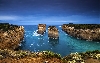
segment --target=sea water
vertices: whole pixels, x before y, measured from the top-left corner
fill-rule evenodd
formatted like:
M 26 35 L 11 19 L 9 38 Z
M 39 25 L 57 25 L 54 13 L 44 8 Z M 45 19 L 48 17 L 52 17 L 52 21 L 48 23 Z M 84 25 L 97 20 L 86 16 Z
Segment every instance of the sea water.
M 37 25 L 24 25 L 25 33 L 24 39 L 22 43 L 21 44 L 20 49 L 23 50 L 27 50 L 35 52 L 45 51 L 48 50 L 56 53 L 61 54 L 62 57 L 67 55 L 71 53 L 78 52 L 83 52 L 95 50 L 100 50 L 100 41 L 96 42 L 98 41 L 87 41 L 78 39 L 67 34 L 63 31 L 62 32 L 61 26 L 57 25 L 54 25 L 58 28 L 59 32 L 59 39 L 58 40 L 48 39 L 48 29 L 47 31 L 49 24 L 46 28 L 46 33 L 45 31 L 44 35 L 40 35 L 37 33 L 37 29 L 38 29 Z

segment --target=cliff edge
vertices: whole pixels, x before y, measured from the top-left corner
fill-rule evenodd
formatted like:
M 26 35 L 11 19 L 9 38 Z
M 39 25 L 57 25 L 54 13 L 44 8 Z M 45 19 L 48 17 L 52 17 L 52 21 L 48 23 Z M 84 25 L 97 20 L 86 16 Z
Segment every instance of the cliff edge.
M 9 49 L 13 49 L 17 48 L 21 41 L 22 39 L 23 41 L 24 33 L 24 27 L 22 26 L 13 25 L 8 23 L 0 23 L 0 49 L 6 49 L 4 48 Z
M 100 41 L 100 25 L 98 24 L 70 24 L 72 25 L 68 24 L 63 24 L 62 26 L 62 30 L 66 32 L 68 34 L 74 37 L 81 39 L 92 41 Z

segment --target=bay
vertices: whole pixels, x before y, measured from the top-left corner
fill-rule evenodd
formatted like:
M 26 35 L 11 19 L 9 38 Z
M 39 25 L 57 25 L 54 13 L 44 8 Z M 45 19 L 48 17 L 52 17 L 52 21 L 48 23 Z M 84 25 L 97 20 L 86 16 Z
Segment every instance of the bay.
M 59 39 L 58 40 L 48 39 L 48 30 L 47 30 L 49 25 L 46 26 L 46 33 L 42 36 L 38 34 L 36 33 L 38 32 L 36 32 L 38 28 L 37 25 L 23 25 L 25 30 L 25 34 L 23 42 L 22 42 L 20 47 L 18 48 L 22 50 L 27 50 L 35 52 L 38 52 L 48 50 L 56 53 L 61 54 L 62 58 L 63 57 L 70 54 L 70 53 L 79 52 L 83 52 L 95 50 L 100 50 L 100 42 L 95 41 L 91 41 L 81 40 L 74 37 L 70 36 L 63 31 L 62 30 L 60 25 L 54 25 L 58 28 L 59 32 Z

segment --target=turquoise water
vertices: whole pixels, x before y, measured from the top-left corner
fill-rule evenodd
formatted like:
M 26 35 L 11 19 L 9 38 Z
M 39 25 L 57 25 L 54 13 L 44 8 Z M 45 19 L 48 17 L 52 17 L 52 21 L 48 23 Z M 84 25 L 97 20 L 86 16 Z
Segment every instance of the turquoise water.
M 88 41 L 77 39 L 73 37 L 70 36 L 61 30 L 61 26 L 57 26 L 59 25 L 55 26 L 59 29 L 59 39 L 57 40 L 52 40 L 48 39 L 48 34 L 46 29 L 46 33 L 42 36 L 36 33 L 36 29 L 37 31 L 38 27 L 34 25 L 24 25 L 25 32 L 25 36 L 23 37 L 25 37 L 22 43 L 21 44 L 20 49 L 24 50 L 28 50 L 36 52 L 47 50 L 49 50 L 59 54 L 61 54 L 61 56 L 65 56 L 71 53 L 76 52 L 84 52 L 88 50 L 100 50 L 100 41 L 98 42 L 92 41 Z

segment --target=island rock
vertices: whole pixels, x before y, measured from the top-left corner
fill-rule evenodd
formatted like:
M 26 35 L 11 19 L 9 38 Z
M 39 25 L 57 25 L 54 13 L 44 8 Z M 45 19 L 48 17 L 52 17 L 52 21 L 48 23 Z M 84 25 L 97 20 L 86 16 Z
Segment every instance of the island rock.
M 58 29 L 54 26 L 49 26 L 48 29 L 48 37 L 51 38 L 58 39 L 59 37 L 59 33 Z
M 44 34 L 44 33 L 46 30 L 46 24 L 40 24 L 38 25 L 38 29 L 37 33 L 40 34 Z

